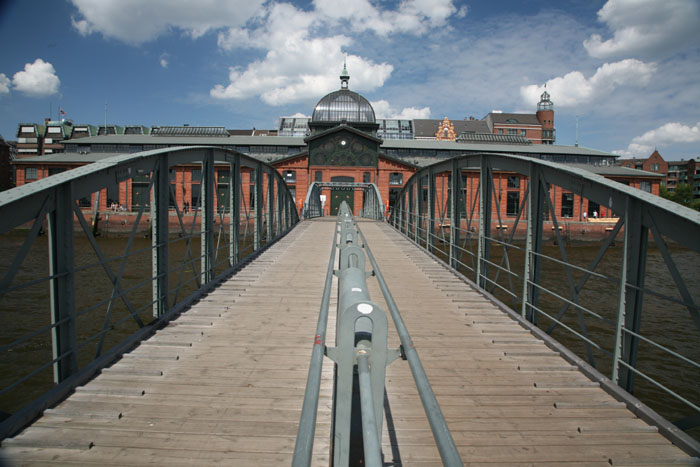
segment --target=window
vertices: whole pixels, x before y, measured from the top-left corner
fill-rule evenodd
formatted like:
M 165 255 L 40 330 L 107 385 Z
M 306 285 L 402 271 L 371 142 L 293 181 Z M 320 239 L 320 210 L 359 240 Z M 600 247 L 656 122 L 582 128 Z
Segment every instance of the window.
M 290 170 L 288 170 L 284 172 L 284 179 L 286 183 L 296 183 L 296 171 Z
M 202 173 L 201 169 L 192 169 L 192 182 L 200 182 L 202 178 Z
M 370 183 L 371 181 L 371 176 L 370 172 L 364 172 L 363 175 L 363 183 Z
M 218 183 L 222 183 L 226 184 L 229 183 L 230 179 L 230 170 L 219 170 L 217 173 L 217 179 Z
M 508 176 L 507 184 L 507 188 L 519 188 L 520 186 L 520 177 L 518 176 Z
M 651 182 L 647 181 L 641 181 L 640 184 L 640 189 L 643 191 L 651 193 Z
M 520 193 L 516 191 L 508 191 L 507 194 L 507 203 L 506 216 L 517 216 L 519 208 L 520 203 L 519 197 Z
M 526 130 L 522 129 L 524 130 L 520 130 L 520 132 L 521 136 L 525 137 L 526 135 Z
M 314 181 L 318 182 L 322 182 L 323 180 L 323 175 L 321 171 L 315 171 L 314 176 Z
M 25 168 L 25 180 L 36 180 L 38 177 L 38 169 L 33 167 L 28 167 L 30 168 Z
M 507 134 L 510 135 L 517 135 L 518 133 L 518 129 L 510 128 L 507 130 Z
M 569 218 L 573 217 L 574 197 L 573 193 L 562 193 L 561 202 L 561 218 Z
M 395 173 L 390 173 L 389 182 L 390 185 L 403 185 L 403 174 L 398 172 L 393 172 Z

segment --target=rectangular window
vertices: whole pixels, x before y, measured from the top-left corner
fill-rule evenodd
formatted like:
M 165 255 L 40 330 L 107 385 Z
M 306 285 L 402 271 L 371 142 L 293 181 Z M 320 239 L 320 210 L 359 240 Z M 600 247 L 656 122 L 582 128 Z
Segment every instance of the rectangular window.
M 315 171 L 314 176 L 314 181 L 318 182 L 322 182 L 323 180 L 323 175 L 321 171 Z
M 507 184 L 507 188 L 519 188 L 520 186 L 520 177 L 516 175 L 517 176 L 508 176 Z
M 370 183 L 371 181 L 371 176 L 370 172 L 364 172 L 363 175 L 363 183 Z
M 520 193 L 516 191 L 508 191 L 507 194 L 507 204 L 506 215 L 511 217 L 517 216 L 520 204 L 519 201 L 519 197 Z
M 521 130 L 520 132 L 521 136 L 525 137 L 526 135 L 526 130 Z
M 38 177 L 38 169 L 33 167 L 28 167 L 30 168 L 25 168 L 25 180 L 36 180 Z
M 641 181 L 640 184 L 640 189 L 643 191 L 651 193 L 651 182 L 647 181 Z
M 390 173 L 389 182 L 390 185 L 403 185 L 403 174 L 399 172 L 393 172 L 395 173 Z
M 286 183 L 296 183 L 296 171 L 290 170 L 288 170 L 284 172 L 284 179 Z
M 569 218 L 573 217 L 574 197 L 573 193 L 562 193 L 561 200 L 561 218 Z
M 192 182 L 197 182 L 201 181 L 202 177 L 202 173 L 201 169 L 192 169 L 191 174 L 192 172 Z

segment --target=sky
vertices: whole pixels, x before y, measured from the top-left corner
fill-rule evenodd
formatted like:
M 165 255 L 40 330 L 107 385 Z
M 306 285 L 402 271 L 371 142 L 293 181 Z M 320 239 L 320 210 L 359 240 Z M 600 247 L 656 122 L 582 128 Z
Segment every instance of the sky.
M 625 157 L 648 157 L 656 148 L 667 161 L 700 157 L 700 0 L 502 0 L 498 2 L 450 0 L 304 0 L 295 2 L 252 0 L 55 0 L 0 1 L 0 133 L 8 140 L 16 139 L 17 124 L 64 117 L 78 123 L 157 126 L 182 124 L 267 129 L 277 128 L 279 116 L 309 116 L 322 96 L 339 88 L 339 76 L 346 59 L 351 88 L 371 101 L 378 118 L 482 118 L 492 110 L 533 113 L 545 85 L 554 104 L 557 144 L 582 146 L 617 153 Z

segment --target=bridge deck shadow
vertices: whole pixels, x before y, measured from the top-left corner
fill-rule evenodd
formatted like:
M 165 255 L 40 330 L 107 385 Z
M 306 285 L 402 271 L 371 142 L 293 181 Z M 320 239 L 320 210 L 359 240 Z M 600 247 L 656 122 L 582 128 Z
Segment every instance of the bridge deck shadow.
M 259 258 L 172 323 L 42 417 L 15 438 L 3 441 L 0 457 L 18 464 L 210 465 L 290 465 L 300 412 L 334 224 L 326 221 L 305 221 Z M 362 221 L 361 226 L 405 320 L 465 464 L 514 465 L 548 464 L 595 465 L 650 463 L 690 463 L 695 462 L 539 340 L 431 258 L 383 223 Z M 383 450 L 386 465 L 442 465 L 406 361 L 395 361 L 387 370 L 385 413 L 392 419 L 384 423 Z M 328 465 L 332 378 L 332 364 L 325 360 L 313 465 Z M 327 342 L 334 342 L 336 291 L 332 293 Z M 372 299 L 384 306 L 377 282 L 369 279 Z M 399 344 L 395 331 L 390 333 L 390 347 Z

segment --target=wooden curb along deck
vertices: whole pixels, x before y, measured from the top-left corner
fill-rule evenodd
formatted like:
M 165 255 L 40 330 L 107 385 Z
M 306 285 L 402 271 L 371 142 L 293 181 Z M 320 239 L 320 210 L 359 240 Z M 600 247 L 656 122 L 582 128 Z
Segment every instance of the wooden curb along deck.
M 330 219 L 306 221 L 181 316 L 43 416 L 15 438 L 3 441 L 0 458 L 11 465 L 195 465 L 288 466 L 291 462 L 334 227 Z M 532 334 L 385 223 L 361 222 L 361 226 L 410 332 L 465 465 L 588 465 L 689 464 L 697 463 L 638 418 Z M 397 360 L 387 368 L 383 453 L 386 466 L 438 466 L 442 464 L 406 361 Z M 333 365 L 325 358 L 312 465 L 328 466 Z M 332 292 L 327 341 L 332 346 L 334 337 L 337 289 Z M 377 281 L 368 279 L 373 301 L 385 306 Z M 389 347 L 399 347 L 398 336 L 390 323 Z

